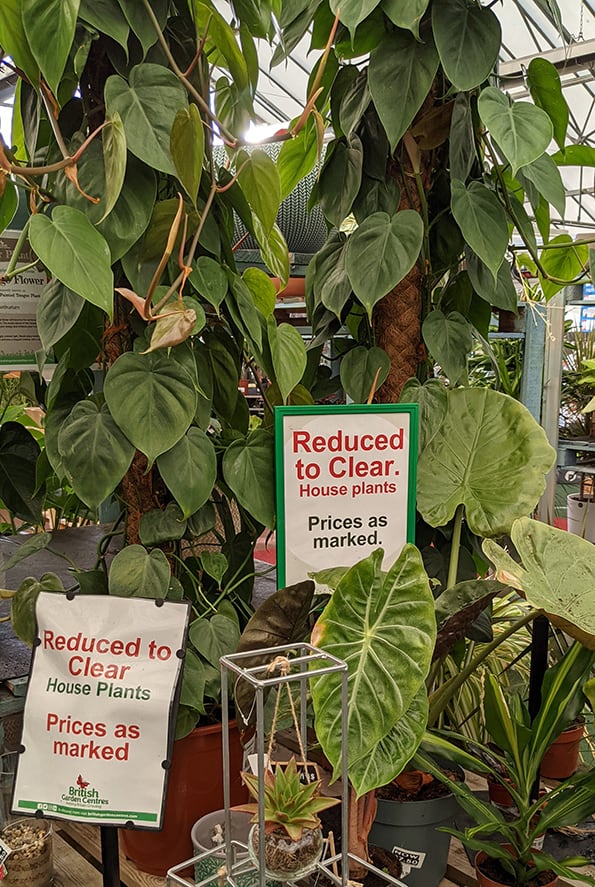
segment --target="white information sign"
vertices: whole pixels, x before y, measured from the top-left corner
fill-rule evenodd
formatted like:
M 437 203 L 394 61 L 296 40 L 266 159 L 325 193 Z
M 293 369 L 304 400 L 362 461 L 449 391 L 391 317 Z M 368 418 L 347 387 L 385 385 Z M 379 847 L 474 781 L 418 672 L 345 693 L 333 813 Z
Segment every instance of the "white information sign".
M 279 587 L 307 579 L 308 573 L 336 566 L 351 566 L 379 547 L 384 549 L 387 563 L 392 564 L 407 541 L 413 541 L 415 514 L 415 470 L 417 458 L 417 404 L 395 405 L 308 407 L 281 407 L 276 409 L 277 485 L 277 566 Z
M 161 764 L 169 759 L 173 737 L 174 701 L 183 661 L 178 653 L 184 646 L 189 611 L 186 603 L 164 602 L 158 607 L 154 600 L 108 596 L 78 595 L 71 599 L 62 594 L 41 592 L 36 607 L 40 643 L 35 647 L 24 713 L 23 738 L 24 751 L 19 755 L 12 808 L 12 813 L 32 813 L 40 809 L 51 818 L 78 820 L 103 825 L 122 825 L 129 821 L 142 828 L 161 828 L 167 770 Z
M 36 324 L 36 311 L 38 302 L 49 277 L 41 265 L 36 265 L 20 272 L 5 282 L 0 282 L 0 365 L 16 365 L 34 362 L 34 354 L 42 347 Z M 0 275 L 7 267 L 18 240 L 20 232 L 8 230 L 0 234 Z M 27 241 L 20 252 L 17 268 L 31 263 L 36 258 Z

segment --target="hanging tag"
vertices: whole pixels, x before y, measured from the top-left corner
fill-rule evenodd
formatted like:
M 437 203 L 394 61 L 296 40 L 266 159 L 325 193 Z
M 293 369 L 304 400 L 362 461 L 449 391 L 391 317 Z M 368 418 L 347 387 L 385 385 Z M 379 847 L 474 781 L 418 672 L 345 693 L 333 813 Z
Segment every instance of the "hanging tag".
M 299 775 L 300 783 L 305 785 L 320 781 L 321 777 L 319 766 L 315 763 L 310 761 L 299 761 L 295 760 L 296 768 Z M 278 769 L 286 769 L 289 761 L 271 761 L 270 768 L 273 773 Z
M 250 754 L 247 756 L 248 764 L 250 769 L 254 775 L 258 776 L 258 754 Z M 264 764 L 265 770 L 271 769 L 269 761 L 269 755 L 265 753 L 264 758 Z

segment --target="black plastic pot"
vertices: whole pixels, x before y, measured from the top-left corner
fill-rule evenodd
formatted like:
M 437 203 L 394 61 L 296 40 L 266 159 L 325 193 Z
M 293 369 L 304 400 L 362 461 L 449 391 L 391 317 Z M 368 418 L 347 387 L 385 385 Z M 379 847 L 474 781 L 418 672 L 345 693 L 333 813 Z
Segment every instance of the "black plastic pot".
M 442 797 L 426 800 L 414 800 L 403 802 L 378 798 L 377 814 L 369 836 L 369 842 L 391 851 L 401 862 L 403 869 L 400 879 L 410 887 L 438 887 L 446 871 L 451 835 L 436 830 L 443 826 L 454 826 L 454 818 L 459 809 L 457 800 L 451 793 Z M 454 765 L 448 764 L 449 769 L 458 770 Z

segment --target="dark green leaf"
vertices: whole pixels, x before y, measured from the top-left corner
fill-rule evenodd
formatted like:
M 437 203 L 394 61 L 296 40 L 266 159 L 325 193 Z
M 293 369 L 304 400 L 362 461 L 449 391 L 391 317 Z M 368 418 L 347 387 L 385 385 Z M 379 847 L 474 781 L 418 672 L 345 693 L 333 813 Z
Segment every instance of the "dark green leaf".
M 376 213 L 366 219 L 349 238 L 346 254 L 346 267 L 353 288 L 360 301 L 366 309 L 370 318 L 374 305 L 405 277 L 417 259 L 423 241 L 423 223 L 418 213 L 413 210 L 405 210 L 395 214 L 392 219 L 385 213 Z
M 132 30 L 141 44 L 144 58 L 148 49 L 156 43 L 158 36 L 154 24 L 147 14 L 143 4 L 139 4 L 137 0 L 118 0 L 124 14 Z M 167 18 L 167 0 L 151 0 L 151 8 L 161 28 L 165 26 Z M 99 30 L 103 30 L 102 26 Z
M 386 131 L 392 151 L 410 125 L 429 92 L 438 68 L 439 58 L 432 40 L 420 44 L 412 34 L 405 31 L 395 31 L 386 34 L 376 50 L 371 55 L 368 76 L 369 87 L 375 107 Z
M 212 442 L 205 432 L 192 426 L 174 447 L 157 458 L 157 464 L 160 474 L 182 510 L 183 517 L 187 518 L 199 510 L 207 501 L 212 491 L 217 475 L 217 463 L 215 451 Z
M 41 523 L 41 502 L 35 495 L 36 485 L 36 463 L 40 453 L 40 448 L 33 436 L 23 425 L 17 422 L 8 421 L 0 426 L 0 498 L 10 513 L 22 520 L 33 523 Z
M 92 401 L 80 401 L 63 424 L 58 437 L 58 447 L 66 475 L 78 496 L 91 508 L 97 507 L 112 494 L 131 464 L 135 449 L 113 420 L 105 403 L 101 409 Z
M 207 33 L 205 48 L 210 64 L 215 64 L 229 71 L 237 88 L 241 91 L 246 90 L 250 84 L 246 61 L 239 46 L 232 28 L 211 3 L 204 3 L 194 0 L 190 4 L 193 8 L 197 36 L 200 40 Z
M 194 620 L 191 625 L 189 632 L 189 638 L 192 644 L 213 667 L 218 668 L 220 657 L 234 653 L 240 636 L 239 628 L 232 620 L 221 614 L 216 614 L 210 619 L 205 618 Z
M 220 340 L 213 336 L 208 336 L 205 342 L 212 373 L 213 399 L 213 406 L 217 414 L 225 421 L 230 421 L 234 413 L 238 396 L 238 390 L 239 370 L 228 348 Z
M 170 135 L 170 151 L 176 170 L 178 178 L 195 207 L 202 173 L 202 164 L 204 153 L 204 128 L 198 109 L 195 104 L 191 104 L 186 108 L 180 109 L 175 116 Z
M 131 69 L 128 83 L 118 75 L 109 76 L 105 86 L 105 99 L 108 114 L 118 113 L 123 123 L 129 150 L 151 167 L 161 171 L 176 175 L 170 152 L 170 134 L 175 117 L 179 110 L 187 107 L 186 91 L 172 72 L 160 65 L 145 63 Z
M 227 293 L 228 285 L 227 275 L 221 265 L 209 257 L 202 256 L 194 263 L 194 267 L 189 277 L 189 281 L 198 293 L 218 310 Z
M 301 335 L 296 328 L 286 323 L 277 324 L 273 316 L 268 316 L 267 321 L 267 334 L 276 381 L 279 387 L 284 404 L 293 389 L 300 381 L 306 368 L 306 348 Z
M 367 403 L 373 385 L 376 391 L 387 378 L 390 368 L 390 359 L 384 350 L 375 346 L 369 349 L 359 346 L 349 351 L 341 360 L 340 369 L 341 386 L 354 403 Z
M 16 188 L 12 181 L 4 175 L 2 184 L 4 189 L 0 196 L 0 234 L 9 226 L 18 208 L 18 197 Z
M 261 319 L 256 308 L 251 291 L 241 277 L 230 270 L 228 276 L 231 291 L 231 295 L 226 302 L 235 323 L 244 333 L 247 339 L 259 353 L 262 349 L 262 336 Z
M 484 185 L 478 182 L 472 182 L 467 189 L 460 180 L 453 179 L 451 183 L 451 203 L 453 215 L 467 243 L 487 266 L 496 280 L 498 269 L 502 263 L 508 243 L 508 232 L 505 211 L 495 194 Z
M 467 367 L 467 357 L 473 346 L 473 342 L 470 325 L 464 317 L 456 311 L 445 316 L 440 310 L 433 310 L 425 318 L 422 329 L 423 337 L 434 359 L 438 362 L 449 379 L 450 383 L 454 386 L 465 376 Z
M 126 547 L 116 554 L 110 566 L 108 582 L 110 594 L 125 597 L 140 597 L 156 599 L 162 599 L 166 597 L 168 591 L 170 576 L 170 568 L 165 554 L 159 549 L 154 549 L 150 553 L 141 545 L 133 544 Z
M 93 304 L 103 309 L 111 318 L 113 307 L 113 278 L 109 248 L 104 238 L 94 227 L 83 213 L 69 206 L 56 206 L 50 218 L 39 213 L 30 218 L 29 234 L 32 248 L 53 275 L 69 288 Z
M 261 253 L 264 262 L 273 275 L 279 278 L 282 287 L 286 286 L 289 276 L 289 253 L 286 241 L 279 227 L 275 223 L 268 234 L 264 230 L 259 219 L 255 216 L 254 221 L 255 234 Z
M 123 125 L 119 114 L 115 112 L 108 125 L 102 133 L 105 179 L 105 189 L 102 208 L 101 222 L 111 213 L 120 195 L 125 180 L 127 160 L 127 149 L 126 138 Z
M 490 305 L 498 308 L 516 313 L 518 299 L 512 278 L 511 269 L 508 262 L 504 261 L 498 270 L 496 281 L 490 271 L 478 257 L 468 247 L 465 252 L 466 256 L 468 273 L 475 292 Z
M 526 179 L 533 183 L 544 199 L 556 209 L 560 216 L 564 218 L 566 202 L 566 190 L 557 166 L 548 154 L 544 153 L 530 164 L 520 168 L 519 173 Z
M 361 71 L 342 96 L 339 113 L 339 117 L 341 129 L 345 135 L 349 135 L 359 124 L 371 100 L 371 96 L 368 85 L 368 74 L 367 69 Z
M 30 49 L 52 92 L 55 96 L 73 43 L 80 0 L 22 0 L 21 5 L 23 26 Z M 23 48 L 19 42 L 19 49 Z
M 273 439 L 266 431 L 258 429 L 250 434 L 245 440 L 234 441 L 227 449 L 223 458 L 223 473 L 225 481 L 243 507 L 260 523 L 272 529 L 274 525 L 275 514 L 274 457 Z
M 266 234 L 269 234 L 276 219 L 281 199 L 281 188 L 278 170 L 276 165 L 272 158 L 262 150 L 256 149 L 249 154 L 244 151 L 240 152 L 236 161 L 239 174 L 239 180 L 242 190 L 254 212 L 259 219 Z
M 127 44 L 130 28 L 123 13 L 116 0 L 81 0 L 79 11 L 79 17 L 91 25 L 97 30 L 110 36 L 122 47 L 127 51 Z
M 24 537 L 24 541 L 20 542 L 22 537 L 13 537 L 14 540 L 18 538 L 19 542 L 14 553 L 2 561 L 2 572 L 6 573 L 31 555 L 45 549 L 52 541 L 52 534 L 49 532 L 40 532 Z
M 16 635 L 28 645 L 32 645 L 37 633 L 37 625 L 35 615 L 35 609 L 38 596 L 40 592 L 64 592 L 64 587 L 60 578 L 55 573 L 45 572 L 39 580 L 32 578 L 26 578 L 19 587 L 16 594 L 12 600 L 11 609 L 11 616 L 12 626 Z
M 168 542 L 180 540 L 186 531 L 186 522 L 183 517 L 180 509 L 176 503 L 170 502 L 164 510 L 156 508 L 142 514 L 139 527 L 139 537 L 142 544 L 148 547 L 160 546 Z
M 429 0 L 382 0 L 381 6 L 383 10 L 388 17 L 397 27 L 409 30 L 418 38 L 420 22 L 428 6 Z
M 469 95 L 465 93 L 459 93 L 456 97 L 452 115 L 449 142 L 449 158 L 451 177 L 466 182 L 477 154 L 476 149 L 472 110 Z
M 417 403 L 419 407 L 419 452 L 421 453 L 430 442 L 439 429 L 448 407 L 447 390 L 443 382 L 437 379 L 431 379 L 422 384 L 414 378 L 408 381 L 403 388 L 399 401 L 403 403 Z
M 2 36 L 1 43 L 2 49 L 25 74 L 33 87 L 37 88 L 39 77 L 39 70 L 38 65 L 33 56 L 28 40 L 22 14 L 22 0 L 4 0 L 0 5 L 0 32 Z
M 327 151 L 326 159 L 322 169 L 318 185 L 318 192 L 320 205 L 327 219 L 334 225 L 339 226 L 349 213 L 361 183 L 363 154 L 361 139 L 353 132 L 347 139 L 343 138 L 333 143 L 333 149 Z
M 136 353 L 124 353 L 113 364 L 106 376 L 104 386 L 105 397 L 111 413 L 117 424 L 134 446 L 146 455 L 151 465 L 157 456 L 171 449 L 185 434 L 194 416 L 197 398 L 192 379 L 176 360 L 158 352 L 144 355 Z
M 432 28 L 437 49 L 447 77 L 459 91 L 468 91 L 481 84 L 492 72 L 497 60 L 501 42 L 501 28 L 498 19 L 492 10 L 467 0 L 443 0 L 432 5 Z
M 81 313 L 85 302 L 80 296 L 63 285 L 58 279 L 54 277 L 44 288 L 37 307 L 36 322 L 43 347 L 47 352 L 57 342 L 73 327 Z
M 379 5 L 380 0 L 330 0 L 330 7 L 334 14 L 339 13 L 340 19 L 347 27 L 353 37 L 359 23 L 366 19 L 371 12 Z
M 562 90 L 559 73 L 553 64 L 548 59 L 536 57 L 532 59 L 528 67 L 527 76 L 527 81 L 531 95 L 535 104 L 547 113 L 552 122 L 555 139 L 560 149 L 564 150 L 567 129 L 569 118 L 569 109 Z

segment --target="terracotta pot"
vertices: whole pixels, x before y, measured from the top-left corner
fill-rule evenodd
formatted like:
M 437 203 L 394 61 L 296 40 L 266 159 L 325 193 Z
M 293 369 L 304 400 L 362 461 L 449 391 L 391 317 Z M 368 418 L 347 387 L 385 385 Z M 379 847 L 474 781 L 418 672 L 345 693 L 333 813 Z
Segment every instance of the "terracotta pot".
M 508 887 L 501 882 L 494 880 L 483 873 L 479 866 L 489 857 L 485 851 L 479 851 L 475 857 L 475 872 L 478 883 L 478 887 Z M 548 882 L 547 887 L 557 887 L 559 880 L 558 876 L 552 873 L 552 880 Z
M 573 725 L 562 732 L 550 746 L 543 757 L 540 768 L 541 777 L 555 779 L 565 779 L 574 774 L 577 769 L 580 743 L 584 733 L 584 723 L 581 722 Z
M 222 736 L 221 723 L 197 728 L 184 738 L 175 742 L 167 790 L 163 826 L 159 831 L 137 830 L 120 830 L 121 844 L 126 855 L 144 872 L 163 877 L 170 867 L 193 856 L 191 829 L 195 821 L 208 813 L 223 807 Z M 238 805 L 247 801 L 247 792 L 241 781 L 242 758 L 243 752 L 236 723 L 232 722 L 230 732 L 231 805 Z
M 504 785 L 496 780 L 488 779 L 488 797 L 491 802 L 500 807 L 509 808 L 514 806 L 514 802 L 510 793 Z

